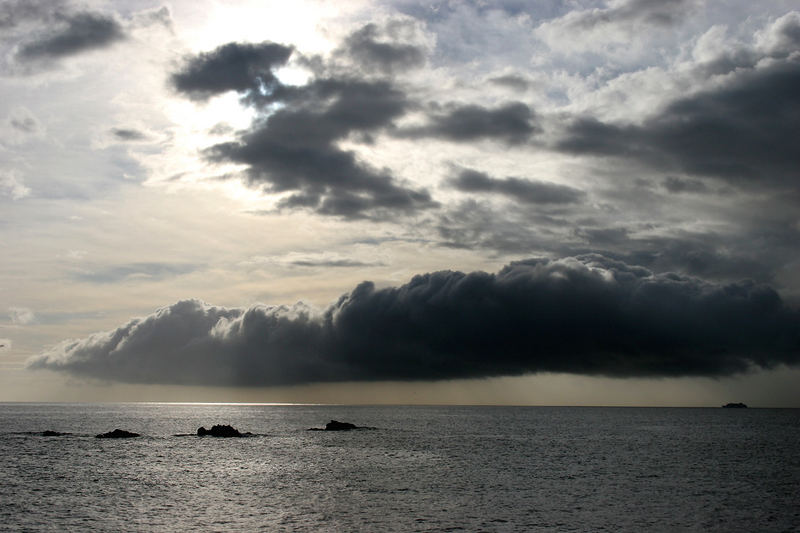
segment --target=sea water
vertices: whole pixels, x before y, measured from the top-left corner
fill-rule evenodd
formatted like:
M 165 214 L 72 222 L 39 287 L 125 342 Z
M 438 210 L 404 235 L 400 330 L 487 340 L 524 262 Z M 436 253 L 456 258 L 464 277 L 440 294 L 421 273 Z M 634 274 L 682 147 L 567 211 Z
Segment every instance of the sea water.
M 287 405 L 141 404 L 0 404 L 0 530 L 19 531 L 498 531 L 800 531 L 800 410 L 742 409 L 523 407 L 376 407 Z M 194 436 L 198 427 L 227 423 L 254 436 L 227 439 Z M 331 418 L 373 428 L 346 432 L 307 431 L 311 427 L 323 427 Z M 97 439 L 94 435 L 119 428 L 143 434 L 133 439 Z M 60 437 L 42 437 L 44 429 L 71 433 Z

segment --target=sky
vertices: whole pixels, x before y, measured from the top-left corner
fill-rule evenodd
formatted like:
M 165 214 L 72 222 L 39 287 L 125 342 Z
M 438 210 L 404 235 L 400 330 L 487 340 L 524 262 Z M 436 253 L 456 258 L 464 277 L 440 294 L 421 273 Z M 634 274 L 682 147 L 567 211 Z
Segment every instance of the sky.
M 575 405 L 714 406 L 735 400 L 758 406 L 800 407 L 800 6 L 794 1 L 609 0 L 489 1 L 138 1 L 0 0 L 0 401 L 201 401 Z

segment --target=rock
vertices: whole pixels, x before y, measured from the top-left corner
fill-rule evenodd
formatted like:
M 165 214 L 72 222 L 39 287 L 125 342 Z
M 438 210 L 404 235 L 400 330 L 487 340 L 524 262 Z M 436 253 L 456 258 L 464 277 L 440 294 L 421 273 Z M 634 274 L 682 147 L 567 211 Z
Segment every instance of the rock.
M 41 435 L 46 437 L 70 435 L 70 433 L 67 433 L 50 430 L 44 430 Z
M 197 431 L 198 436 L 227 437 L 242 437 L 250 433 L 243 434 L 236 429 L 229 425 L 215 425 L 209 430 L 204 427 L 200 427 Z
M 113 431 L 96 435 L 96 438 L 128 438 L 139 437 L 140 434 L 118 429 L 113 430 Z
M 728 403 L 722 406 L 724 408 L 747 408 L 747 405 L 743 403 Z
M 345 431 L 355 429 L 359 427 L 351 423 L 345 422 L 340 422 L 335 420 L 331 420 L 330 422 L 326 424 L 325 431 Z

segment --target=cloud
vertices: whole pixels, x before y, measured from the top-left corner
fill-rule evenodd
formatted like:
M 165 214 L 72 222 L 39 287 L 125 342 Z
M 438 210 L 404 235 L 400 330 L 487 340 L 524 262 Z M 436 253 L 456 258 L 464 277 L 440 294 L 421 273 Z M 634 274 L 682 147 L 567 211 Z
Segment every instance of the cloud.
M 138 130 L 130 128 L 112 128 L 110 131 L 113 136 L 118 140 L 123 141 L 138 141 L 145 140 L 149 137 L 142 132 Z
M 56 12 L 54 18 L 56 24 L 21 46 L 17 53 L 18 59 L 27 60 L 38 60 L 57 59 L 96 49 L 105 48 L 125 38 L 125 33 L 119 22 L 112 17 L 98 13 L 84 11 L 71 14 Z
M 384 73 L 389 73 L 406 70 L 424 65 L 426 58 L 426 51 L 424 47 L 400 41 L 396 37 L 406 37 L 417 32 L 415 25 L 408 21 L 394 20 L 388 22 L 384 28 L 372 22 L 367 24 L 349 35 L 345 40 L 342 52 L 348 55 L 364 70 L 377 69 Z
M 272 69 L 285 64 L 293 52 L 293 48 L 270 42 L 263 42 L 258 44 L 244 43 L 228 43 L 210 51 L 186 58 L 185 62 L 181 69 L 171 75 L 170 80 L 176 90 L 194 99 L 205 100 L 215 95 L 230 91 L 245 92 L 253 91 L 257 92 L 269 90 L 278 83 Z
M 375 169 L 357 159 L 354 153 L 340 148 L 336 142 L 352 135 L 369 135 L 389 126 L 394 119 L 402 115 L 409 104 L 404 93 L 385 81 L 373 81 L 328 78 L 315 80 L 302 87 L 278 88 L 272 97 L 284 105 L 263 120 L 257 121 L 235 141 L 214 145 L 205 151 L 206 158 L 215 162 L 233 162 L 248 165 L 247 180 L 250 185 L 272 193 L 294 192 L 279 203 L 282 208 L 309 208 L 320 214 L 352 218 L 374 217 L 382 218 L 398 212 L 411 212 L 437 206 L 426 190 L 416 190 L 399 184 L 388 170 Z
M 624 1 L 609 2 L 610 6 L 603 8 L 596 8 L 580 11 L 570 12 L 564 19 L 568 26 L 577 29 L 592 29 L 600 26 L 636 23 L 659 26 L 669 26 L 684 19 L 687 15 L 690 7 L 695 3 L 691 0 L 622 0 Z
M 684 20 L 697 2 L 693 0 L 623 0 L 608 2 L 606 6 L 568 11 L 562 16 L 546 21 L 536 29 L 535 33 L 552 46 L 560 43 L 579 48 L 590 47 L 593 39 L 599 47 L 608 41 L 620 41 L 626 36 L 630 37 L 637 32 L 671 27 Z
M 0 28 L 9 29 L 15 28 L 24 23 L 44 19 L 49 19 L 55 11 L 63 8 L 64 4 L 63 0 L 11 0 L 0 3 Z
M 199 269 L 199 265 L 180 263 L 139 262 L 130 264 L 106 266 L 95 270 L 80 272 L 73 274 L 73 278 L 79 281 L 94 283 L 114 283 L 138 279 L 143 280 L 160 280 L 193 272 Z
M 768 26 L 756 34 L 757 40 L 757 48 L 770 57 L 784 58 L 797 51 L 800 50 L 800 11 L 792 11 L 776 19 L 773 24 Z
M 715 284 L 676 274 L 655 274 L 647 269 L 593 254 L 557 260 L 534 259 L 512 263 L 496 274 L 443 271 L 416 276 L 404 286 L 380 289 L 365 281 L 321 312 L 303 304 L 227 309 L 192 300 L 180 302 L 110 331 L 63 343 L 29 361 L 29 367 L 62 371 L 81 376 L 135 383 L 230 385 L 281 385 L 316 382 L 386 380 L 427 380 L 524 374 L 545 371 L 614 376 L 721 376 L 780 365 L 800 364 L 800 312 L 787 307 L 773 289 L 750 282 Z
M 256 256 L 249 260 L 241 263 L 245 265 L 257 265 L 268 264 L 291 268 L 295 267 L 312 268 L 355 268 L 366 267 L 385 266 L 385 263 L 378 261 L 366 261 L 344 256 L 338 253 L 326 252 L 291 252 L 281 256 Z
M 202 153 L 208 162 L 219 164 L 233 163 L 247 168 L 241 173 L 228 175 L 228 179 L 243 178 L 248 185 L 265 193 L 280 195 L 275 204 L 278 210 L 310 210 L 319 214 L 351 219 L 385 220 L 438 206 L 426 189 L 411 188 L 385 168 L 378 169 L 359 159 L 355 152 L 340 147 L 341 140 L 371 145 L 376 135 L 394 127 L 393 122 L 406 113 L 412 102 L 391 80 L 364 76 L 331 61 L 327 63 L 321 58 L 299 57 L 298 62 L 312 67 L 313 77 L 303 85 L 285 85 L 275 75 L 271 69 L 287 63 L 293 48 L 266 42 L 257 45 L 229 43 L 209 52 L 186 58 L 184 66 L 170 77 L 173 87 L 190 98 L 202 100 L 226 91 L 235 91 L 258 113 L 249 128 L 235 131 L 236 139 L 206 147 Z M 388 35 L 396 40 L 404 35 L 406 23 L 391 21 L 382 28 L 368 24 L 349 36 L 344 49 L 339 48 L 337 54 L 348 53 L 367 63 L 381 63 L 379 71 L 391 70 L 400 64 L 408 64 L 414 54 L 394 41 L 388 48 L 375 41 L 378 35 Z
M 4 171 L 0 170 L 0 196 L 5 196 L 9 197 L 13 200 L 18 200 L 27 196 L 31 193 L 30 189 L 21 182 L 13 171 Z
M 11 110 L 11 112 L 7 120 L 10 127 L 17 132 L 22 134 L 33 135 L 37 134 L 42 130 L 42 126 L 36 117 L 26 108 L 18 106 Z
M 508 203 L 501 206 L 474 198 L 443 208 L 436 223 L 441 246 L 474 251 L 489 250 L 505 254 L 530 254 L 532 250 L 555 256 L 573 256 L 596 252 L 630 264 L 640 265 L 656 272 L 675 272 L 718 282 L 731 282 L 745 278 L 777 285 L 786 291 L 786 284 L 780 282 L 780 270 L 797 261 L 797 216 L 791 198 L 784 204 L 765 198 L 760 205 L 734 206 L 737 225 L 717 226 L 688 225 L 663 220 L 657 204 L 662 205 L 669 211 L 674 205 L 673 195 L 681 194 L 677 201 L 687 201 L 690 193 L 655 194 L 651 199 L 636 193 L 629 199 L 625 213 L 630 214 L 640 210 L 642 218 L 620 219 L 615 210 L 607 211 L 598 198 L 578 204 L 539 205 L 533 210 L 528 204 Z M 730 195 L 713 194 L 712 204 L 728 201 Z M 693 199 L 704 201 L 711 191 L 702 196 L 696 194 Z
M 671 103 L 662 111 L 640 125 L 620 125 L 603 122 L 590 117 L 579 118 L 568 127 L 566 135 L 556 146 L 562 151 L 577 154 L 620 157 L 639 161 L 662 170 L 680 170 L 695 176 L 712 176 L 742 186 L 768 184 L 796 188 L 800 156 L 795 140 L 800 136 L 800 60 L 787 60 L 736 75 L 727 85 L 681 98 Z
M 465 169 L 449 182 L 453 187 L 463 192 L 486 192 L 504 195 L 522 203 L 535 204 L 569 204 L 581 202 L 585 196 L 584 192 L 568 186 L 540 181 L 510 177 L 502 179 L 493 178 L 485 173 L 469 169 Z
M 27 325 L 36 322 L 36 315 L 31 309 L 22 307 L 10 307 L 8 310 L 8 315 L 14 325 Z
M 684 179 L 674 176 L 667 176 L 662 182 L 662 186 L 669 192 L 674 194 L 677 193 L 704 193 L 708 192 L 708 189 L 702 181 L 696 180 Z
M 488 79 L 490 83 L 514 90 L 522 92 L 526 90 L 530 87 L 531 83 L 528 79 L 520 75 L 512 74 L 503 75 L 494 77 Z
M 160 26 L 171 32 L 174 30 L 174 26 L 171 12 L 167 6 L 162 6 L 157 8 L 147 9 L 133 14 L 133 20 L 134 26 L 143 27 L 147 27 L 155 25 Z
M 396 133 L 400 136 L 416 138 L 427 137 L 436 137 L 456 142 L 471 142 L 484 139 L 495 139 L 512 145 L 523 143 L 540 130 L 536 123 L 534 111 L 523 102 L 510 102 L 492 109 L 473 104 L 447 106 L 443 112 L 433 112 L 430 117 L 430 124 L 422 127 L 407 128 Z

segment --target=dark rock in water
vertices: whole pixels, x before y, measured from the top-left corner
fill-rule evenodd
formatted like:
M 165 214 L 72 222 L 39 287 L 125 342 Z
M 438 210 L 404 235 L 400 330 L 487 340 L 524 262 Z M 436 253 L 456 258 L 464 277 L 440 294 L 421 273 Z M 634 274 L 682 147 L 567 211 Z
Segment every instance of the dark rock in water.
M 140 434 L 118 429 L 113 430 L 113 431 L 96 435 L 96 438 L 128 438 L 139 437 Z
M 728 403 L 722 406 L 724 408 L 747 408 L 747 405 L 743 403 Z
M 61 432 L 50 430 L 46 430 L 42 432 L 42 436 L 50 437 L 53 436 L 61 436 L 70 435 L 70 433 Z
M 330 422 L 326 424 L 325 431 L 345 431 L 355 429 L 359 427 L 351 423 L 345 422 L 340 422 L 335 420 L 331 420 Z
M 243 434 L 236 429 L 229 425 L 214 425 L 211 429 L 207 429 L 204 427 L 200 427 L 197 431 L 198 436 L 227 437 L 242 437 L 250 433 Z
M 357 426 L 354 424 L 346 422 L 342 422 L 334 420 L 332 420 L 326 424 L 325 428 L 309 428 L 308 431 L 338 431 L 361 430 L 373 430 L 378 428 L 366 426 Z

